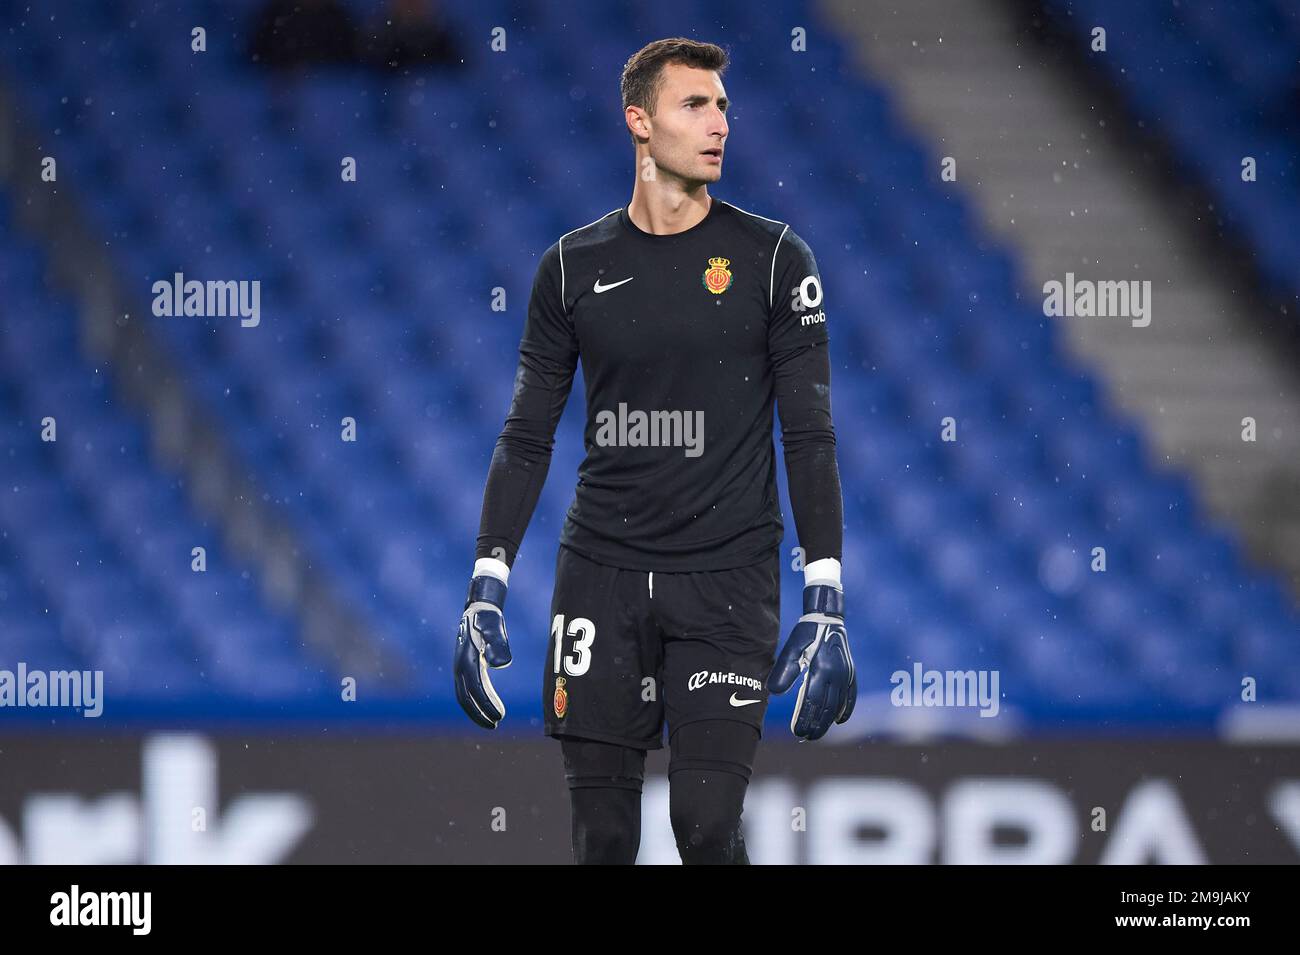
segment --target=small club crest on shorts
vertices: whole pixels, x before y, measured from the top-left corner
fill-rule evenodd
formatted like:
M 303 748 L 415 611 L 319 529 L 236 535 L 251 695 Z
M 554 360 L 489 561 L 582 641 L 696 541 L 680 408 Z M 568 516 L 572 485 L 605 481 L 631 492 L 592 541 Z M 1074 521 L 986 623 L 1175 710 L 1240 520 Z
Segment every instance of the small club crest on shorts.
M 712 294 L 722 294 L 730 287 L 733 277 L 729 268 L 730 260 L 723 257 L 711 257 L 709 261 L 710 267 L 703 273 L 702 283 Z
M 568 693 L 565 686 L 566 682 L 565 677 L 560 677 L 556 680 L 553 698 L 553 708 L 557 719 L 563 719 L 567 713 L 568 705 Z

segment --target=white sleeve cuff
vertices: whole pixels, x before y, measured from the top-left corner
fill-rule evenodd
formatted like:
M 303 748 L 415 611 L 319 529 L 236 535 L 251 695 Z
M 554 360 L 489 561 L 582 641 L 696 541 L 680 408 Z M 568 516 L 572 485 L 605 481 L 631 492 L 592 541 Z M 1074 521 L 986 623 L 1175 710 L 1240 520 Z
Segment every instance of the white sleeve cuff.
M 829 584 L 842 591 L 841 576 L 841 564 L 839 560 L 834 558 L 821 558 L 805 566 L 805 586 L 810 586 L 816 584 Z
M 472 576 L 480 576 L 485 575 L 492 576 L 507 584 L 510 571 L 509 566 L 502 561 L 494 558 L 478 558 L 475 562 Z

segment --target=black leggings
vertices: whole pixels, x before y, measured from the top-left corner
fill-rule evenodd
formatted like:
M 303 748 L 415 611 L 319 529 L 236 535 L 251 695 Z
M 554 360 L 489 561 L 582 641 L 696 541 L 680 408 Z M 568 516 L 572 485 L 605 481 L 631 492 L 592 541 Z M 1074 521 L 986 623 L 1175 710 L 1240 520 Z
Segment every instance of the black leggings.
M 680 727 L 670 738 L 670 817 L 679 853 L 684 864 L 749 864 L 740 824 L 744 798 L 759 737 L 757 728 L 734 720 L 703 720 Z M 573 855 L 577 864 L 633 864 L 639 848 L 641 790 L 644 777 L 645 751 L 621 745 L 561 737 L 567 782 L 571 790 Z

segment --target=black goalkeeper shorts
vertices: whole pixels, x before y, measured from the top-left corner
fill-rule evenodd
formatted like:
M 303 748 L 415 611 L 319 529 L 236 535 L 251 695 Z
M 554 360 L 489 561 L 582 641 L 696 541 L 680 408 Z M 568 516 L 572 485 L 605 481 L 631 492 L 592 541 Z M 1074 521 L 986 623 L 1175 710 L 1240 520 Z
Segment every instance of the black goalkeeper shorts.
M 661 749 L 665 716 L 670 735 L 683 725 L 700 720 L 731 719 L 761 728 L 768 700 L 766 681 L 773 664 L 780 635 L 780 553 L 774 550 L 771 557 L 753 566 L 718 571 L 652 572 L 622 569 L 595 562 L 562 545 L 558 550 L 548 652 L 542 688 L 546 735 L 602 741 L 643 749 Z

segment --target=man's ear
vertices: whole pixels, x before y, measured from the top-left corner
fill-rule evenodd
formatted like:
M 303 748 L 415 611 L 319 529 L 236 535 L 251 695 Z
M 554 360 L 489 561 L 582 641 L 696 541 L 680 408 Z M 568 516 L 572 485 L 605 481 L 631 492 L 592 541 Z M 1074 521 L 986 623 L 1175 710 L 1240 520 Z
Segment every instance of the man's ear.
M 648 139 L 650 135 L 649 117 L 640 107 L 630 106 L 625 109 L 625 116 L 628 128 L 632 135 L 640 139 Z

